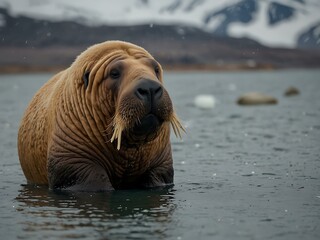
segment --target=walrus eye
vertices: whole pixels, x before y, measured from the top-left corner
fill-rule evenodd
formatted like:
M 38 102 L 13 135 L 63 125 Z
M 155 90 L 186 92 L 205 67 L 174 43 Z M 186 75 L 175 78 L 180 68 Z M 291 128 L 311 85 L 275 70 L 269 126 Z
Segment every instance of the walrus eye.
M 87 87 L 89 83 L 89 76 L 90 72 L 86 72 L 83 76 L 83 79 L 85 88 L 87 88 Z
M 160 73 L 160 70 L 159 66 L 155 66 L 154 70 L 157 75 Z
M 110 71 L 110 75 L 112 79 L 116 79 L 120 78 L 121 75 L 119 70 L 117 69 L 113 69 Z

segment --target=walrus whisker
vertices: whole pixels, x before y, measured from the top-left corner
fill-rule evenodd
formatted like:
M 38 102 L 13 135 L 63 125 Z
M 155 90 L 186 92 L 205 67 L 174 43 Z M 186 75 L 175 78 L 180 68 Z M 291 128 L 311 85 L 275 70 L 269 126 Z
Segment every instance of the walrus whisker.
M 106 133 L 107 136 L 109 131 L 110 133 L 110 130 L 114 127 L 113 124 L 109 124 L 106 128 L 106 129 L 101 132 Z
M 110 134 L 114 134 L 114 131 L 113 130 L 115 126 L 114 119 L 114 117 L 112 117 L 112 121 L 106 126 L 105 130 L 102 130 L 102 134 L 108 139 L 109 139 L 110 135 Z M 110 140 L 108 140 L 107 139 L 106 143 L 109 142 L 113 142 Z
M 176 124 L 177 123 L 173 121 L 172 123 L 171 121 L 171 125 L 174 132 L 175 136 L 181 138 L 181 134 L 179 129 Z
M 173 130 L 176 137 L 182 138 L 180 129 L 181 130 L 184 132 L 186 132 L 180 121 L 175 113 L 172 116 L 172 117 L 170 122 Z

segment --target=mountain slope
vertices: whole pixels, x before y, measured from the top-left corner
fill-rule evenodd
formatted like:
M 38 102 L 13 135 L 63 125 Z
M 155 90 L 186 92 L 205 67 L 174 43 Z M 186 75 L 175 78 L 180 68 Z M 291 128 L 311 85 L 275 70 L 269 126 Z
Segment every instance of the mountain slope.
M 200 69 L 246 69 L 290 67 L 320 67 L 320 51 L 311 51 L 307 50 L 270 48 L 246 38 L 219 37 L 199 28 L 179 25 L 166 25 L 148 24 L 125 26 L 90 26 L 71 21 L 52 21 L 35 19 L 24 16 L 11 16 L 6 9 L 0 9 L 0 13 L 5 24 L 0 29 L 0 72 L 27 71 L 44 70 L 60 68 L 64 68 L 70 65 L 77 55 L 89 46 L 96 43 L 108 40 L 125 40 L 143 46 L 158 60 L 167 68 Z
M 320 21 L 320 2 L 316 0 L 217 0 L 163 0 L 159 1 L 153 0 L 119 0 L 115 1 L 107 0 L 95 0 L 94 3 L 86 0 L 57 0 L 53 1 L 47 0 L 40 1 L 32 0 L 18 1 L 20 0 L 0 0 L 0 7 L 6 8 L 12 16 L 28 16 L 37 19 L 53 21 L 73 21 L 90 26 L 108 25 L 111 26 L 125 26 L 155 24 L 162 25 L 181 25 L 199 28 L 207 32 L 212 33 L 218 36 L 226 36 L 240 38 L 244 37 L 249 38 L 271 47 L 286 47 L 290 48 L 303 46 L 304 37 L 312 27 L 313 29 Z M 320 36 L 314 34 L 315 44 L 305 44 L 319 49 Z M 0 18 L 0 25 L 6 23 Z
M 283 46 L 281 40 L 284 32 L 290 31 L 293 35 L 297 33 L 297 29 L 282 29 L 297 16 L 297 6 L 306 4 L 306 0 L 296 1 L 288 7 L 281 5 L 274 0 L 273 4 L 269 4 L 268 0 L 263 1 L 247 0 L 210 1 L 200 0 L 187 0 L 139 1 L 135 0 L 119 1 L 120 4 L 113 8 L 105 8 L 89 5 L 85 1 L 79 0 L 77 5 L 72 1 L 64 1 L 60 0 L 50 1 L 27 0 L 20 2 L 19 8 L 15 7 L 16 1 L 2 2 L 5 7 L 0 9 L 0 71 L 30 71 L 63 68 L 70 65 L 77 55 L 90 45 L 108 40 L 124 40 L 143 46 L 158 60 L 167 68 L 200 69 L 244 69 L 298 67 L 320 67 L 320 51 L 316 51 L 319 45 L 319 21 L 313 25 L 309 25 L 299 36 L 297 43 L 300 49 L 281 48 L 270 47 L 272 40 L 278 46 Z M 234 35 L 243 37 L 230 37 L 230 33 L 237 32 L 242 27 L 243 31 Z M 249 33 L 264 38 L 256 42 Z M 261 41 L 269 44 L 262 45 Z M 208 8 L 213 4 L 215 8 Z M 267 25 L 272 27 L 263 28 Z

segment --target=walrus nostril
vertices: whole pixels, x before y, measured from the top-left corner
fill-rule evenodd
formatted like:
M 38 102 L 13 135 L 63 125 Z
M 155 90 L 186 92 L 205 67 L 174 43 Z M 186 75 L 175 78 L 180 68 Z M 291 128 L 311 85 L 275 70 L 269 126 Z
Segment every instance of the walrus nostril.
M 160 85 L 155 91 L 154 93 L 154 97 L 155 99 L 159 99 L 162 95 L 163 91 L 163 89 Z
M 140 82 L 137 86 L 135 91 L 135 95 L 141 100 L 146 101 L 151 101 L 160 99 L 162 95 L 163 91 L 163 89 L 161 85 L 157 82 L 156 81 L 143 79 Z
M 148 89 L 138 88 L 136 92 L 136 94 L 140 99 L 149 98 L 147 97 L 151 94 L 150 93 Z

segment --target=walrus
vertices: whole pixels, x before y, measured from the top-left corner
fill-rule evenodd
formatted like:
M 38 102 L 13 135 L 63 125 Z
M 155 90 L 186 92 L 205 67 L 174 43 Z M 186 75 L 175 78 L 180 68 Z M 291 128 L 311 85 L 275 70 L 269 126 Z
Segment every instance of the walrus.
M 70 67 L 57 74 L 41 87 L 31 101 L 22 118 L 18 134 L 18 153 L 21 167 L 29 184 L 48 185 L 50 189 L 61 189 L 75 191 L 106 191 L 119 189 L 162 187 L 172 185 L 174 174 L 170 139 L 170 124 L 177 136 L 181 137 L 182 125 L 174 110 L 173 105 L 168 93 L 163 84 L 163 71 L 161 65 L 143 48 L 130 43 L 119 41 L 108 41 L 92 46 L 79 55 Z

